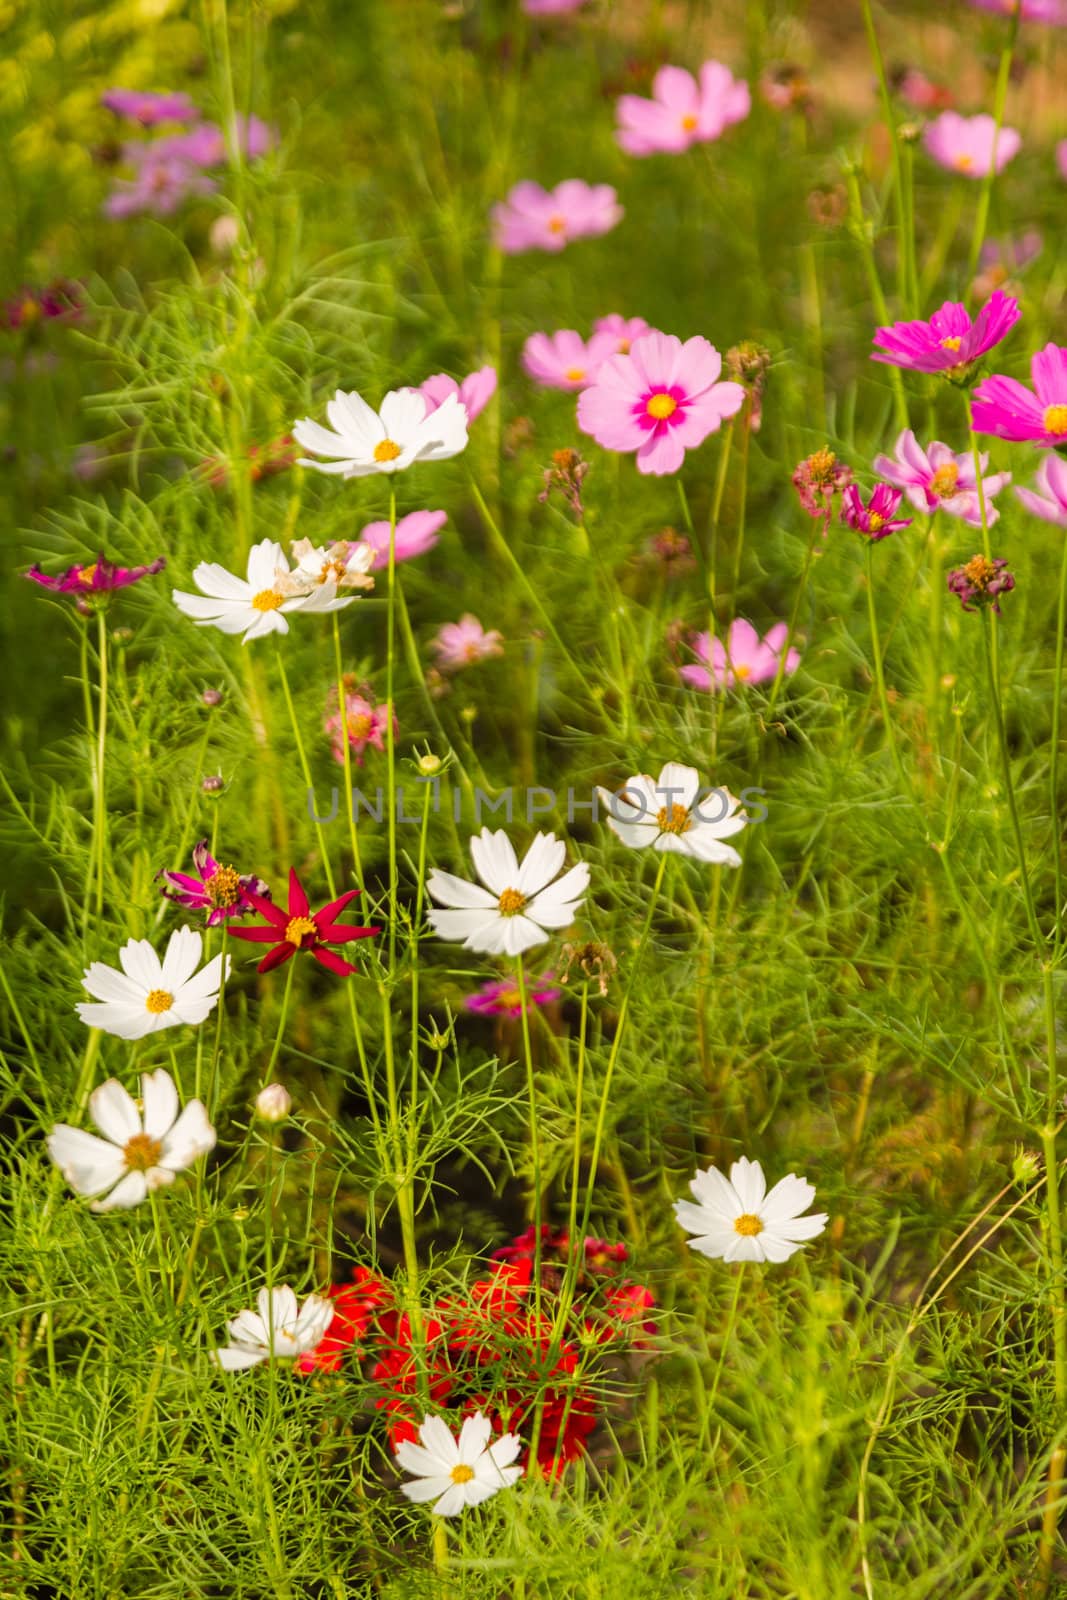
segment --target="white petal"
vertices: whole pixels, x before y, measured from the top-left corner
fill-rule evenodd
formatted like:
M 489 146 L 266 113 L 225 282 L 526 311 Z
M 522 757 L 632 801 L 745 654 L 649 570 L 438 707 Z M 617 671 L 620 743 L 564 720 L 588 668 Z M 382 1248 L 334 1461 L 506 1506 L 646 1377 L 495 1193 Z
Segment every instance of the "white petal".
M 686 812 L 690 809 L 699 792 L 701 786 L 699 774 L 695 768 L 671 762 L 664 765 L 655 786 L 656 791 L 657 809 L 680 805 Z
M 128 1172 L 106 1198 L 92 1202 L 90 1210 L 101 1213 L 116 1209 L 129 1209 L 143 1202 L 149 1192 L 145 1174 L 140 1172 Z
M 466 909 L 481 909 L 496 910 L 497 898 L 484 888 L 443 871 L 436 870 L 431 873 L 426 882 L 428 894 L 445 906 Z
M 266 1350 L 257 1351 L 232 1346 L 223 1348 L 211 1353 L 210 1358 L 221 1370 L 232 1371 L 246 1369 L 265 1360 L 267 1354 Z
M 146 1010 L 142 1001 L 136 1008 L 110 1003 L 104 1004 L 78 1003 L 75 1008 L 82 1021 L 89 1027 L 96 1028 L 127 1040 L 137 1040 L 155 1029 L 156 1018 Z
M 741 1202 L 743 1212 L 749 1214 L 759 1214 L 766 1192 L 766 1183 L 759 1161 L 752 1162 L 743 1156 L 731 1165 L 730 1180 Z
M 174 995 L 195 971 L 200 960 L 202 949 L 202 935 L 187 927 L 181 927 L 172 932 L 162 964 L 160 987 Z
M 428 912 L 428 919 L 431 927 L 437 936 L 445 940 L 462 942 L 472 949 L 484 949 L 484 945 L 469 944 L 470 940 L 487 936 L 488 931 L 504 920 L 496 910 L 437 910 L 431 908 Z
M 198 1099 L 194 1099 L 184 1109 L 162 1141 L 162 1153 L 159 1164 L 168 1170 L 177 1171 L 183 1170 L 192 1165 L 194 1161 L 214 1147 L 217 1135 L 207 1116 L 206 1109 Z
M 67 1182 L 75 1191 L 83 1195 L 99 1194 L 119 1181 L 126 1169 L 122 1153 L 115 1145 L 88 1132 L 65 1124 L 59 1124 L 53 1128 L 46 1141 L 49 1154 Z
M 519 869 L 518 880 L 515 885 L 519 892 L 528 897 L 535 895 L 554 879 L 563 866 L 566 856 L 566 845 L 552 833 L 539 833 L 527 851 Z
M 815 1187 L 808 1182 L 791 1173 L 776 1183 L 766 1196 L 760 1210 L 761 1219 L 768 1225 L 797 1217 L 809 1208 L 815 1197 Z
M 471 854 L 478 876 L 490 891 L 498 898 L 505 890 L 517 888 L 519 869 L 514 849 L 507 835 L 501 830 L 491 832 L 487 827 L 483 827 L 481 834 L 470 839 Z
M 89 1099 L 89 1110 L 93 1120 L 107 1138 L 120 1147 L 124 1147 L 130 1139 L 143 1132 L 140 1114 L 134 1101 L 124 1087 L 114 1078 L 95 1088 Z
M 713 1167 L 696 1173 L 690 1184 L 691 1191 L 702 1206 L 731 1223 L 744 1209 L 737 1191 L 717 1168 Z
M 499 943 L 494 938 L 494 949 L 485 953 L 502 953 L 513 957 L 546 942 L 549 936 L 544 929 L 525 915 L 518 915 L 500 919 Z M 573 918 L 568 918 L 562 925 L 566 927 Z M 471 949 L 479 947 L 471 945 Z
M 425 1418 L 419 1429 L 420 1443 L 446 1464 L 449 1469 L 460 1462 L 457 1443 L 446 1423 L 441 1417 L 432 1415 Z
M 470 1484 L 459 1484 L 453 1483 L 432 1508 L 435 1514 L 444 1517 L 456 1515 L 463 1511 L 467 1502 L 467 1491 Z
M 161 1068 L 152 1073 L 143 1074 L 141 1080 L 141 1094 L 143 1105 L 143 1130 L 150 1138 L 162 1141 L 173 1126 L 178 1115 L 179 1103 L 177 1090 L 170 1073 Z
M 458 1457 L 460 1462 L 473 1466 L 485 1450 L 492 1435 L 492 1426 L 490 1418 L 479 1412 L 464 1419 L 458 1441 Z
M 82 981 L 85 988 L 96 1000 L 130 1006 L 143 1005 L 144 995 L 142 988 L 129 977 L 101 963 L 93 963 L 86 971 Z
M 380 417 L 385 436 L 404 446 L 410 446 L 425 418 L 427 400 L 416 390 L 411 388 L 387 392 L 381 404 Z
M 155 988 L 161 987 L 162 965 L 148 940 L 130 940 L 119 952 L 120 963 L 124 971 L 134 982 L 142 987 L 145 994 Z
M 428 1477 L 419 1477 L 413 1482 L 401 1484 L 402 1492 L 414 1503 L 424 1503 L 443 1495 L 454 1487 L 450 1476 L 439 1473 Z
M 445 1475 L 449 1472 L 451 1463 L 445 1462 L 434 1452 L 407 1440 L 398 1442 L 394 1452 L 396 1460 L 405 1471 L 420 1477 L 432 1477 Z
M 269 1290 L 265 1288 L 260 1291 L 257 1297 L 257 1308 L 265 1326 L 269 1331 L 272 1327 L 275 1336 L 281 1328 L 290 1327 L 295 1324 L 298 1314 L 297 1298 L 291 1287 L 286 1285 Z

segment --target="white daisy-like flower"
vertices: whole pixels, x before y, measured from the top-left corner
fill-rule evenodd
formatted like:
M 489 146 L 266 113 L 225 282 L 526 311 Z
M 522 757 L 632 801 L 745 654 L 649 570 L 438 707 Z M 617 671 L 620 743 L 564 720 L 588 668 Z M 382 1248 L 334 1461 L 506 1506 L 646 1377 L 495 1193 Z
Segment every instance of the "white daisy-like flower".
M 171 1026 L 202 1023 L 216 1006 L 222 980 L 229 975 L 230 957 L 216 956 L 197 972 L 203 944 L 201 934 L 183 926 L 172 933 L 162 962 L 148 940 L 131 940 L 118 952 L 122 972 L 96 961 L 84 973 L 83 984 L 98 1003 L 80 1002 L 75 1007 L 84 1023 L 130 1041 Z
M 315 1349 L 325 1334 L 334 1316 L 334 1306 L 331 1300 L 313 1294 L 308 1296 L 300 1309 L 293 1288 L 282 1286 L 270 1290 L 263 1288 L 257 1296 L 257 1311 L 243 1310 L 226 1325 L 232 1343 L 211 1353 L 211 1360 L 223 1369 L 231 1371 L 245 1369 L 271 1358 L 292 1359 Z
M 316 547 L 306 538 L 292 543 L 290 552 L 297 564 L 289 571 L 278 571 L 278 584 L 286 593 L 307 594 L 329 583 L 337 590 L 348 588 L 373 589 L 376 580 L 368 574 L 379 554 L 375 548 L 362 542 L 336 542 L 327 547 Z
M 49 1154 L 75 1192 L 85 1196 L 107 1196 L 93 1201 L 91 1208 L 95 1213 L 132 1207 L 142 1202 L 148 1193 L 173 1182 L 175 1176 L 213 1148 L 217 1138 L 201 1100 L 193 1099 L 181 1111 L 175 1082 L 165 1069 L 141 1075 L 141 1109 L 119 1081 L 111 1079 L 94 1090 L 89 1099 L 89 1113 L 104 1138 L 67 1124 L 57 1124 L 46 1139 Z
M 548 940 L 550 931 L 565 928 L 574 922 L 589 881 L 589 867 L 581 862 L 557 878 L 565 860 L 566 846 L 552 833 L 538 833 L 520 865 L 507 834 L 483 827 L 481 834 L 470 839 L 471 854 L 481 886 L 435 869 L 425 884 L 430 895 L 448 909 L 428 911 L 431 927 L 443 939 L 462 942 L 465 949 L 488 954 L 516 955 Z
M 657 780 L 641 773 L 628 779 L 623 789 L 614 795 L 599 787 L 596 794 L 607 809 L 607 823 L 619 839 L 630 848 L 679 853 L 710 863 L 739 867 L 742 861 L 736 850 L 722 842 L 745 827 L 748 819 L 739 809 L 741 802 L 723 789 L 712 789 L 703 795 L 697 769 L 672 762 L 664 765 Z
M 508 1432 L 489 1445 L 493 1427 L 489 1418 L 479 1411 L 465 1419 L 457 1440 L 441 1417 L 426 1417 L 419 1429 L 420 1445 L 404 1441 L 395 1446 L 398 1464 L 416 1480 L 402 1484 L 403 1493 L 415 1503 L 435 1501 L 431 1509 L 437 1516 L 455 1516 L 467 1507 L 479 1504 L 503 1488 L 512 1486 L 523 1474 L 523 1468 L 512 1464 L 523 1445 L 519 1436 Z
M 713 1166 L 696 1174 L 689 1185 L 697 1204 L 678 1199 L 673 1208 L 679 1224 L 695 1237 L 689 1240 L 690 1248 L 711 1258 L 731 1263 L 745 1261 L 782 1262 L 825 1229 L 827 1214 L 802 1215 L 815 1198 L 815 1187 L 792 1173 L 780 1180 L 768 1194 L 761 1163 L 742 1157 L 731 1165 L 729 1180 Z
M 216 563 L 199 563 L 192 576 L 202 593 L 198 595 L 172 590 L 172 598 L 180 610 L 201 626 L 213 626 L 228 634 L 244 633 L 244 643 L 274 632 L 285 634 L 290 630 L 286 615 L 295 611 L 323 613 L 338 610 L 352 603 L 352 597 L 337 598 L 337 584 L 330 580 L 296 592 L 284 587 L 291 568 L 278 542 L 264 539 L 249 551 L 246 579 L 238 578 Z
M 325 408 L 333 432 L 307 417 L 296 422 L 291 431 L 295 440 L 304 449 L 330 460 L 299 459 L 299 464 L 326 473 L 350 478 L 379 473 L 396 473 L 419 461 L 439 461 L 458 455 L 468 444 L 468 415 L 465 407 L 453 393 L 427 415 L 427 400 L 418 390 L 403 389 L 386 393 L 378 413 L 356 392 L 338 391 Z

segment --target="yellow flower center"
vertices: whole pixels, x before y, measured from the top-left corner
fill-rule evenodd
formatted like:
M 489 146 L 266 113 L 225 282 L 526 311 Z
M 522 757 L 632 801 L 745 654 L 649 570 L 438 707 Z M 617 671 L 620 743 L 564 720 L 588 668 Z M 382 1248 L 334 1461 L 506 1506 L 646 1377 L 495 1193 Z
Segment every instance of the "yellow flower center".
M 683 130 L 687 132 L 692 132 L 698 127 L 698 117 L 692 114 L 688 114 L 682 118 L 681 126 Z
M 747 680 L 751 675 L 751 666 L 746 663 L 737 664 L 733 669 L 734 677 L 741 681 Z
M 1054 404 L 1045 410 L 1043 418 L 1043 425 L 1046 432 L 1053 434 L 1067 433 L 1067 404 Z
M 515 889 L 508 888 L 500 894 L 498 908 L 501 914 L 505 916 L 513 916 L 522 911 L 527 902 L 525 896 Z
M 962 172 L 968 171 L 973 165 L 973 157 L 966 153 L 961 153 L 955 157 L 954 164 L 956 168 Z
M 973 556 L 964 566 L 963 570 L 965 577 L 975 588 L 984 591 L 997 571 L 993 561 L 981 554 Z
M 462 1463 L 458 1463 L 451 1469 L 450 1476 L 453 1482 L 457 1484 L 462 1484 L 467 1483 L 474 1479 L 475 1474 L 471 1467 Z
M 219 867 L 205 885 L 205 893 L 212 907 L 217 909 L 230 907 L 236 904 L 241 894 L 240 876 L 232 866 Z
M 402 453 L 401 447 L 393 440 L 386 438 L 381 441 L 375 446 L 373 454 L 375 461 L 382 463 L 396 460 Z
M 929 487 L 931 493 L 940 498 L 949 497 L 955 494 L 960 472 L 959 466 L 953 462 L 947 462 L 937 469 L 932 478 Z
M 736 1233 L 743 1237 L 754 1237 L 764 1231 L 764 1225 L 759 1216 L 749 1213 L 743 1213 L 734 1220 L 734 1228 Z
M 869 528 L 870 532 L 879 532 L 884 525 L 886 519 L 880 514 L 876 512 L 870 512 L 868 518 Z
M 959 336 L 949 336 L 940 341 L 941 347 L 954 353 L 960 350 L 963 339 Z
M 306 938 L 315 938 L 317 934 L 316 924 L 310 918 L 302 916 L 292 917 L 286 927 L 284 939 L 299 949 Z
M 19 310 L 20 321 L 23 325 L 38 321 L 43 314 L 41 308 L 37 301 L 29 297 L 21 303 Z
M 647 414 L 657 420 L 664 420 L 670 417 L 677 409 L 677 401 L 669 394 L 661 392 L 651 396 L 646 403 Z
M 618 354 L 626 354 L 630 353 L 631 343 L 630 339 L 623 338 L 619 340 L 618 347 Z
M 285 596 L 275 590 L 268 589 L 257 593 L 251 601 L 252 608 L 262 612 L 269 612 L 277 609 L 283 605 Z
M 687 808 L 673 802 L 669 811 L 666 807 L 660 808 L 657 817 L 658 825 L 661 832 L 680 835 L 690 830 L 692 826 L 692 818 Z
M 366 739 L 371 732 L 372 724 L 372 717 L 366 713 L 351 715 L 347 718 L 348 737 L 352 739 Z
M 172 1009 L 174 996 L 170 993 L 161 989 L 153 989 L 147 996 L 145 1001 L 146 1009 L 153 1014 L 162 1014 Z
M 562 234 L 566 229 L 566 219 L 558 215 L 554 215 L 548 219 L 547 227 L 549 231 L 554 234 Z
M 123 1154 L 127 1171 L 147 1172 L 157 1165 L 162 1154 L 162 1144 L 143 1132 L 131 1137 L 124 1147 Z
M 91 587 L 95 579 L 98 565 L 99 564 L 95 563 L 87 567 L 83 568 L 78 578 L 78 582 L 85 585 L 87 587 Z
M 574 368 L 566 369 L 565 376 L 569 381 L 578 382 L 582 381 L 585 377 L 585 373 L 584 369 Z

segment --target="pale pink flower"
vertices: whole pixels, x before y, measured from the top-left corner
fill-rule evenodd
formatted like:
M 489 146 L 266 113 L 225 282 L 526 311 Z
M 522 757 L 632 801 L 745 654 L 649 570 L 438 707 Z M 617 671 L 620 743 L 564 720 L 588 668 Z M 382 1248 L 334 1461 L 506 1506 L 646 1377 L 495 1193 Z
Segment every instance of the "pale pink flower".
M 498 382 L 496 368 L 487 365 L 466 377 L 460 382 L 443 373 L 430 376 L 417 389 L 427 403 L 426 415 L 430 416 L 450 395 L 455 395 L 467 411 L 468 423 L 472 422 L 485 408 L 496 391 Z
M 947 109 L 925 127 L 923 140 L 927 153 L 942 167 L 973 179 L 985 178 L 994 169 L 998 174 L 1018 152 L 1022 143 L 1021 135 L 1015 129 L 1004 126 L 997 130 L 995 119 L 987 113 L 966 117 Z
M 176 92 L 159 93 L 118 88 L 103 92 L 100 103 L 118 115 L 138 122 L 145 128 L 164 122 L 184 123 L 195 120 L 200 112 L 184 93 Z
M 1042 460 L 1036 475 L 1037 491 L 1015 487 L 1015 495 L 1030 513 L 1046 521 L 1067 527 L 1067 460 L 1051 451 Z
M 602 235 L 616 226 L 624 214 L 613 187 L 602 184 L 590 186 L 581 179 L 562 181 L 552 192 L 531 181 L 520 182 L 512 188 L 505 201 L 493 207 L 494 242 L 505 253 L 518 253 L 532 248 L 558 252 L 575 239 Z
M 526 372 L 542 386 L 578 392 L 593 382 L 603 362 L 617 351 L 618 340 L 610 333 L 595 334 L 586 343 L 576 331 L 568 329 L 549 334 L 539 332 L 530 336 L 524 345 L 522 363 Z
M 343 766 L 345 738 L 358 765 L 362 765 L 364 752 L 370 746 L 380 752 L 384 751 L 388 724 L 386 707 L 375 703 L 364 694 L 350 688 L 345 684 L 345 715 L 343 727 L 335 688 L 329 692 L 326 699 L 327 714 L 324 720 L 324 729 L 331 739 L 334 759 Z M 394 715 L 394 734 L 400 731 Z
M 727 127 L 749 116 L 750 95 L 747 83 L 735 80 L 727 67 L 716 61 L 708 61 L 700 68 L 699 81 L 688 70 L 666 65 L 655 74 L 652 99 L 624 94 L 617 102 L 618 129 L 615 136 L 622 149 L 633 156 L 683 152 L 695 143 L 718 139 Z
M 975 8 L 1010 16 L 1019 11 L 1022 20 L 1029 20 L 1058 25 L 1067 25 L 1067 4 L 1062 0 L 969 0 Z
M 394 538 L 394 559 L 396 563 L 409 560 L 425 553 L 437 544 L 439 532 L 447 520 L 447 512 L 426 510 L 412 512 L 397 521 Z M 370 546 L 377 553 L 368 571 L 379 571 L 388 568 L 390 525 L 388 519 L 366 525 L 359 535 L 359 542 Z
M 1060 176 L 1067 182 L 1067 140 L 1058 142 L 1055 148 L 1055 155 L 1056 163 Z
M 522 8 L 528 15 L 549 15 L 569 13 L 578 9 L 584 4 L 586 0 L 522 0 Z
M 445 624 L 431 643 L 431 648 L 436 652 L 438 669 L 445 672 L 457 671 L 484 660 L 503 654 L 503 637 L 496 629 L 485 631 L 476 617 L 468 613 L 463 615 L 458 623 Z
M 873 471 L 895 487 L 903 489 L 910 503 L 918 510 L 929 513 L 939 509 L 974 526 L 981 526 L 982 519 L 973 455 L 969 452 L 953 453 L 948 445 L 936 440 L 923 449 L 910 429 L 905 429 L 897 439 L 894 457 L 879 454 L 872 463 Z M 1011 473 L 1000 473 L 984 476 L 988 462 L 988 453 L 979 457 L 986 511 L 986 526 L 993 526 L 999 516 L 992 499 L 1011 479 Z
M 190 196 L 210 194 L 216 190 L 218 184 L 203 175 L 199 168 L 187 160 L 176 157 L 164 157 L 160 159 L 143 159 L 132 181 L 119 181 L 103 203 L 104 214 L 113 219 L 122 219 L 146 212 L 164 216 L 172 215 Z
M 762 639 L 754 626 L 744 618 L 736 618 L 730 626 L 725 642 L 718 636 L 712 638 L 707 631 L 693 635 L 688 643 L 702 664 L 685 665 L 679 668 L 680 678 L 693 688 L 709 691 L 713 689 L 736 689 L 775 680 L 778 676 L 782 653 L 788 637 L 788 625 L 784 622 L 776 623 Z M 791 675 L 799 666 L 800 656 L 794 648 L 786 654 L 782 676 Z
M 646 321 L 639 317 L 625 318 L 616 312 L 595 320 L 593 331 L 594 335 L 609 334 L 615 342 L 613 354 L 628 354 L 632 343 L 644 334 L 654 331 Z
M 644 474 L 664 475 L 680 469 L 687 449 L 695 449 L 728 418 L 734 416 L 744 403 L 745 389 L 738 383 L 718 381 L 722 366 L 721 354 L 700 335 L 684 342 L 672 335 L 653 332 L 636 339 L 629 354 L 609 357 L 600 367 L 595 382 L 581 393 L 578 403 L 578 425 L 605 448 L 625 452 L 637 451 L 637 469 Z

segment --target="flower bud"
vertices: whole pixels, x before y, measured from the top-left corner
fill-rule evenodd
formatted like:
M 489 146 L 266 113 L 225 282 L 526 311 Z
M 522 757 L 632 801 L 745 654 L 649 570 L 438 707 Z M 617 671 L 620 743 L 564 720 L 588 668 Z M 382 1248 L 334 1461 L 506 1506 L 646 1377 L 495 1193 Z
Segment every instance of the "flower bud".
M 284 1085 L 275 1082 L 265 1086 L 258 1094 L 255 1103 L 256 1115 L 263 1120 L 270 1122 L 281 1122 L 289 1116 L 292 1106 L 292 1099 Z
M 213 708 L 218 706 L 222 703 L 223 695 L 220 690 L 213 688 L 206 688 L 201 695 L 201 701 L 205 706 Z

